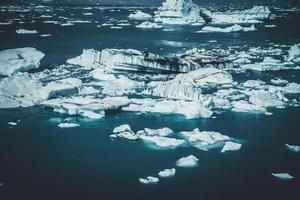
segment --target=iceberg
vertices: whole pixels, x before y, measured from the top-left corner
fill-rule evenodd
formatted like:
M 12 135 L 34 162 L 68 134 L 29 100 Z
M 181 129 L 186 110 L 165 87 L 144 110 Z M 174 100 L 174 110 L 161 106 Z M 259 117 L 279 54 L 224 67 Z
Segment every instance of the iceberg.
M 36 105 L 45 100 L 48 98 L 48 93 L 44 92 L 43 91 L 43 87 L 40 81 L 32 78 L 30 74 L 16 74 L 12 76 L 4 78 L 0 80 L 0 108 L 6 108 L 27 107 L 35 105 Z
M 223 153 L 229 151 L 235 151 L 240 149 L 242 145 L 238 143 L 232 142 L 228 141 L 230 142 L 225 142 L 225 143 L 221 151 Z
M 175 148 L 180 146 L 185 143 L 185 141 L 180 139 L 166 137 L 160 136 L 156 136 L 140 135 L 139 138 L 143 140 L 143 141 L 147 143 L 154 144 L 156 147 L 161 148 Z
M 172 169 L 165 169 L 159 172 L 158 175 L 163 178 L 170 177 L 171 177 L 175 176 L 176 170 L 175 168 L 170 168 Z
M 0 75 L 5 76 L 10 76 L 15 73 L 18 72 L 23 72 L 38 68 L 39 68 L 40 62 L 45 55 L 45 54 L 31 47 L 24 47 L 26 48 L 21 48 L 11 49 L 0 51 Z
M 285 144 L 286 147 L 291 151 L 298 153 L 300 153 L 300 146 L 294 145 Z
M 260 23 L 269 18 L 271 13 L 270 9 L 266 6 L 255 6 L 250 9 L 246 10 L 233 11 L 221 12 L 211 12 L 209 16 L 211 20 L 211 23 L 220 24 L 226 23 L 231 24 L 251 23 Z
M 267 112 L 267 111 L 264 107 L 256 105 L 250 104 L 249 102 L 243 101 L 237 101 L 239 102 L 234 102 L 233 105 L 232 111 L 239 112 L 247 112 L 259 114 L 266 114 Z
M 272 177 L 273 176 L 279 179 L 284 180 L 289 180 L 294 178 L 294 177 L 287 173 L 272 173 Z
M 290 47 L 290 50 L 288 51 L 288 55 L 286 59 L 288 61 L 290 61 L 296 63 L 300 63 L 300 43 L 298 44 L 296 44 Z
M 184 53 L 184 54 L 173 57 L 163 57 L 147 52 L 143 52 L 133 49 L 104 49 L 101 51 L 97 51 L 93 49 L 85 49 L 81 55 L 77 57 L 67 60 L 67 63 L 74 65 L 79 65 L 85 67 L 96 67 L 103 66 L 110 69 L 119 70 L 135 71 L 150 72 L 158 73 L 165 72 L 188 72 L 193 71 L 197 69 L 206 67 L 225 68 L 229 68 L 234 67 L 232 63 L 228 58 L 229 54 L 230 53 L 222 50 L 207 51 L 203 49 L 195 49 L 189 50 Z
M 81 125 L 74 123 L 62 123 L 58 124 L 58 127 L 63 128 L 73 128 L 78 127 Z
M 190 100 L 202 100 L 202 92 L 201 87 L 209 86 L 210 85 L 214 85 L 229 84 L 233 82 L 232 76 L 228 73 L 214 68 L 201 68 L 203 69 L 198 69 L 185 74 L 179 74 L 173 79 L 169 81 L 163 82 L 152 82 L 148 84 L 149 88 L 144 91 L 145 94 L 162 97 L 175 99 Z
M 122 125 L 121 125 L 113 129 L 113 134 L 110 135 L 111 138 L 122 138 L 130 140 L 135 140 L 139 139 L 138 135 L 137 135 L 132 131 L 130 126 L 128 124 L 124 124 Z
M 194 167 L 198 165 L 198 163 L 199 159 L 193 155 L 192 155 L 185 157 L 181 158 L 176 162 L 176 166 L 181 167 Z
M 155 177 L 149 176 L 145 178 L 139 178 L 139 182 L 143 184 L 155 184 L 159 182 L 159 178 Z
M 164 24 L 184 24 L 201 25 L 206 23 L 205 18 L 206 17 L 202 9 L 191 0 L 166 0 L 166 1 L 162 3 L 162 6 L 158 8 L 155 12 L 154 20 L 157 22 L 160 22 Z
M 16 122 L 8 122 L 8 125 L 15 126 L 19 123 Z
M 141 130 L 137 132 L 140 133 L 142 135 L 146 135 L 153 136 L 157 135 L 158 136 L 169 136 L 173 134 L 174 133 L 173 130 L 169 129 L 171 128 L 163 127 L 165 128 L 157 129 L 144 128 L 144 130 Z
M 31 30 L 23 29 L 19 29 L 15 31 L 17 32 L 15 33 L 20 34 L 36 34 L 39 32 L 36 30 Z
M 256 92 L 252 95 L 249 98 L 249 102 L 255 105 L 263 107 L 274 107 L 283 106 L 285 103 L 280 100 L 277 96 L 273 95 L 268 92 L 264 91 L 259 91 L 257 92 Z
M 145 21 L 147 22 L 144 22 L 136 26 L 136 28 L 149 29 L 156 29 L 163 28 L 163 26 L 159 25 L 156 23 Z
M 197 31 L 200 32 L 221 32 L 225 33 L 234 32 L 246 32 L 253 31 L 257 30 L 253 24 L 251 27 L 243 27 L 240 25 L 236 24 L 234 25 L 229 27 L 223 28 L 208 26 L 203 27 L 201 31 Z
M 121 108 L 125 111 L 142 112 L 164 113 L 167 114 L 179 114 L 183 115 L 188 119 L 201 118 L 199 117 L 205 118 L 209 118 L 212 116 L 213 112 L 209 109 L 207 108 L 201 103 L 193 101 L 187 101 L 179 100 L 175 101 L 175 100 L 150 101 L 146 99 L 141 99 L 137 100 L 137 99 L 132 101 L 130 105 L 126 107 Z
M 201 150 L 206 151 L 207 151 L 212 148 L 221 147 L 228 141 L 232 140 L 229 136 L 225 135 L 222 134 L 218 132 L 208 131 L 201 131 L 197 128 L 192 131 L 188 132 L 187 131 L 181 132 L 181 135 L 193 146 Z
M 142 20 L 152 18 L 152 15 L 145 13 L 139 10 L 135 11 L 135 12 L 130 14 L 128 17 L 132 19 Z

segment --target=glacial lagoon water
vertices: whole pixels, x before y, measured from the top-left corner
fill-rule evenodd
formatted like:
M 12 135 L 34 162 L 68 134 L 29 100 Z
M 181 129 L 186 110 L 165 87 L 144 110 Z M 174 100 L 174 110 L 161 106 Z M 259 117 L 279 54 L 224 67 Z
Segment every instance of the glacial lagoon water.
M 274 115 L 262 115 L 247 113 L 226 112 L 216 116 L 216 118 L 188 120 L 179 115 L 168 115 L 148 113 L 116 112 L 109 113 L 104 119 L 92 120 L 78 116 L 66 116 L 40 106 L 26 108 L 0 109 L 0 116 L 0 195 L 0 199 L 175 199 L 300 199 L 300 155 L 287 150 L 285 144 L 300 144 L 299 124 L 300 118 L 300 107 L 289 107 L 282 109 L 269 109 Z M 110 18 L 125 19 L 132 12 L 124 9 L 87 10 L 95 14 L 91 16 L 82 16 L 82 7 L 53 7 L 55 16 L 48 20 L 59 20 L 58 16 L 69 16 L 72 12 L 76 19 L 93 21 L 89 23 L 63 27 L 58 25 L 41 23 L 46 19 L 37 18 L 45 11 L 26 13 L 27 22 L 36 19 L 34 23 L 26 23 L 26 29 L 37 29 L 40 33 L 35 35 L 17 35 L 14 31 L 22 25 L 15 23 L 11 25 L 0 25 L 0 50 L 30 46 L 42 51 L 46 54 L 40 69 L 53 68 L 64 63 L 68 59 L 80 55 L 83 49 L 92 48 L 100 50 L 104 48 L 130 48 L 145 50 L 165 56 L 183 52 L 194 47 L 210 49 L 218 47 L 225 48 L 232 46 L 270 46 L 270 44 L 291 45 L 300 42 L 300 12 L 277 11 L 273 13 L 282 16 L 270 21 L 277 27 L 265 29 L 264 24 L 255 25 L 259 31 L 240 33 L 194 33 L 200 27 L 182 26 L 171 26 L 175 31 L 149 30 L 141 30 L 131 26 L 120 29 L 111 29 L 107 27 L 95 27 Z M 146 127 L 153 128 L 168 127 L 175 131 L 190 130 L 197 128 L 201 130 L 218 131 L 231 137 L 242 139 L 242 148 L 238 151 L 221 154 L 219 149 L 206 152 L 186 147 L 168 150 L 155 150 L 148 147 L 142 142 L 109 139 L 113 128 L 121 124 L 129 124 L 135 132 Z M 199 165 L 194 168 L 177 168 L 175 177 L 160 180 L 158 184 L 142 185 L 137 178 L 155 174 L 162 169 L 175 167 L 176 160 L 191 154 L 199 157 Z M 291 82 L 300 82 L 300 70 L 286 70 L 274 72 L 248 72 L 247 76 L 235 74 L 235 80 L 252 79 L 270 79 L 270 77 L 281 77 Z M 70 117 L 81 126 L 76 128 L 64 129 L 57 127 L 57 120 Z M 270 174 L 278 172 L 287 172 L 296 178 L 288 181 L 278 180 Z M 8 13 L 1 11 L 5 18 L 18 18 L 19 13 L 15 12 Z M 21 120 L 16 126 L 8 125 L 8 122 Z M 50 37 L 40 37 L 38 34 L 52 34 Z M 152 13 L 153 9 L 144 9 L 145 12 Z M 132 24 L 138 23 L 132 20 Z

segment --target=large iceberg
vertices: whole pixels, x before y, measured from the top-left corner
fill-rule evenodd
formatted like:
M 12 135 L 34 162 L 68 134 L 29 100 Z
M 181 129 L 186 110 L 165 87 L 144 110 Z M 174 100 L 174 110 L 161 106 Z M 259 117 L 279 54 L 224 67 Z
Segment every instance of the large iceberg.
M 260 23 L 264 20 L 268 19 L 270 16 L 271 12 L 269 8 L 265 6 L 255 6 L 250 9 L 244 10 L 235 11 L 219 12 L 211 12 L 209 17 L 211 18 L 211 23 L 227 23 L 231 24 L 250 23 Z
M 158 9 L 155 13 L 154 19 L 156 22 L 160 22 L 166 24 L 190 24 L 201 25 L 205 23 L 205 16 L 201 8 L 197 5 L 191 0 L 166 0 L 166 1 L 162 3 L 162 6 L 158 8 Z
M 23 72 L 38 68 L 40 64 L 41 59 L 46 55 L 40 51 L 36 50 L 35 48 L 29 47 L 24 47 L 26 48 L 21 48 L 11 49 L 0 51 L 0 75 L 7 76 L 9 76 L 17 72 Z
M 76 65 L 80 65 L 86 67 L 105 66 L 105 67 L 117 70 L 142 71 L 143 72 L 187 72 L 195 70 L 201 68 L 206 67 L 225 68 L 229 68 L 234 67 L 232 63 L 228 58 L 229 54 L 230 53 L 222 50 L 217 50 L 209 51 L 202 49 L 195 49 L 197 48 L 186 51 L 184 54 L 168 58 L 169 57 L 164 57 L 147 52 L 143 52 L 133 49 L 105 49 L 101 51 L 97 51 L 92 49 L 84 50 L 83 51 L 82 55 L 68 60 L 67 63 Z
M 296 44 L 292 46 L 288 52 L 288 54 L 287 61 L 291 61 L 296 63 L 300 63 L 300 43 L 298 44 Z
M 147 85 L 150 87 L 144 93 L 148 94 L 161 97 L 177 99 L 190 100 L 201 100 L 202 94 L 201 87 L 209 86 L 210 85 L 229 84 L 233 82 L 232 76 L 228 73 L 224 71 L 218 69 L 212 68 L 203 68 L 184 74 L 179 74 L 173 79 L 169 81 L 161 82 L 153 82 Z

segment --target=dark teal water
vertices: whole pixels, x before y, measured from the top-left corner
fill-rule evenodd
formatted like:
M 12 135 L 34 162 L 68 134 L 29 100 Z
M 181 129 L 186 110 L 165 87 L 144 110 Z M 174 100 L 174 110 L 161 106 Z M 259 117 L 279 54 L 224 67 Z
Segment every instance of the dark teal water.
M 274 114 L 270 116 L 228 112 L 220 115 L 215 119 L 205 119 L 189 120 L 177 115 L 139 114 L 123 112 L 111 114 L 101 120 L 91 121 L 78 117 L 74 117 L 81 126 L 75 129 L 61 129 L 49 119 L 67 117 L 41 107 L 0 110 L 0 184 L 0 200 L 19 199 L 177 199 L 276 199 L 300 200 L 300 155 L 287 150 L 284 144 L 300 144 L 300 134 L 299 130 L 300 112 L 299 107 L 271 110 Z M 97 29 L 95 21 L 104 22 L 106 18 L 123 19 L 130 13 L 122 8 L 120 12 L 98 11 L 92 16 L 81 16 L 82 9 L 63 8 L 65 11 L 53 10 L 58 16 L 74 13 L 77 18 L 93 20 L 92 24 L 79 24 L 69 27 L 41 23 L 41 18 L 36 23 L 19 25 L 15 23 L 9 26 L 0 24 L 0 50 L 10 48 L 32 46 L 44 52 L 46 56 L 42 63 L 42 68 L 51 68 L 64 63 L 66 59 L 79 55 L 84 48 L 135 48 L 141 50 L 145 49 L 163 55 L 182 52 L 187 48 L 198 47 L 208 48 L 249 45 L 254 46 L 268 46 L 270 42 L 290 45 L 300 41 L 299 13 L 290 13 L 286 16 L 272 21 L 278 27 L 269 29 L 257 24 L 259 31 L 248 33 L 233 33 L 229 34 L 213 33 L 197 34 L 192 32 L 200 28 L 192 27 L 177 27 L 175 32 L 164 32 L 160 30 L 141 30 L 129 27 L 119 30 L 112 30 L 107 27 Z M 199 129 L 217 131 L 235 138 L 239 138 L 245 141 L 240 151 L 223 154 L 216 150 L 205 152 L 186 147 L 162 151 L 150 149 L 141 142 L 131 142 L 120 140 L 112 141 L 109 137 L 114 127 L 127 122 L 135 132 L 146 127 L 153 128 L 169 127 L 175 131 Z M 173 167 L 177 159 L 192 154 L 199 158 L 199 167 L 187 169 L 177 169 L 175 177 L 161 180 L 158 185 L 141 185 L 137 178 L 155 174 L 161 169 Z M 269 78 L 274 75 L 298 82 L 300 81 L 299 70 L 269 73 L 249 73 L 249 77 L 235 76 L 236 80 Z M 14 34 L 16 27 L 37 29 L 40 34 L 51 33 L 52 37 L 42 38 L 37 35 L 20 35 Z M 290 181 L 281 181 L 271 176 L 271 172 L 287 172 L 297 178 Z M 20 13 L 1 13 L 2 18 L 16 18 Z M 165 45 L 162 40 L 182 42 L 180 46 Z M 27 17 L 29 21 L 36 16 L 42 15 L 32 11 Z M 9 126 L 6 122 L 22 120 L 17 126 Z M 210 40 L 218 40 L 211 44 Z

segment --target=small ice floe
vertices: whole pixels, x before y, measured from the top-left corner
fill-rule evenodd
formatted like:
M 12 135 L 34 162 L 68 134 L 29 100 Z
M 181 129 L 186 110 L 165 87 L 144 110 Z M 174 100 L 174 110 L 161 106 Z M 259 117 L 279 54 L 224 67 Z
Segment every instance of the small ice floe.
M 91 21 L 87 20 L 72 20 L 68 22 L 71 23 L 75 23 L 86 24 L 93 23 Z
M 176 170 L 175 168 L 170 168 L 172 169 L 165 169 L 161 171 L 158 173 L 159 177 L 165 178 L 170 177 L 171 177 L 175 176 Z
M 94 14 L 89 12 L 88 12 L 86 13 L 81 14 L 85 16 L 90 16 Z
M 118 23 L 117 26 L 122 26 L 122 27 L 126 26 L 130 26 L 131 24 L 127 22 L 123 23 Z
M 74 123 L 69 123 L 66 122 L 58 124 L 58 127 L 63 128 L 73 128 L 78 127 L 81 125 Z
M 39 32 L 36 30 L 31 30 L 23 29 L 19 29 L 15 31 L 17 32 L 15 33 L 20 34 L 36 34 Z
M 249 102 L 255 105 L 263 107 L 276 107 L 285 105 L 285 103 L 280 100 L 277 96 L 269 93 L 270 92 L 263 91 L 260 91 L 256 92 L 249 97 Z
M 185 157 L 181 158 L 176 162 L 176 166 L 181 167 L 194 167 L 198 165 L 198 163 L 199 159 L 193 155 L 192 155 Z
M 140 20 L 152 18 L 152 15 L 145 13 L 139 10 L 138 10 L 133 13 L 131 13 L 128 17 L 132 19 L 135 19 Z
M 38 68 L 40 64 L 40 62 L 45 55 L 45 54 L 40 51 L 39 51 L 34 48 L 30 47 L 25 47 L 27 48 L 21 48 L 11 49 L 0 51 L 0 75 L 5 76 L 10 76 L 15 73 L 18 72 L 23 72 Z
M 113 134 L 110 135 L 111 138 L 124 138 L 130 140 L 136 140 L 140 138 L 132 131 L 130 126 L 128 124 L 124 124 L 119 126 L 115 128 L 114 127 Z
M 225 146 L 226 142 L 230 142 L 233 139 L 226 135 L 224 135 L 218 132 L 208 131 L 201 131 L 197 128 L 192 131 L 185 131 L 181 132 L 181 135 L 193 146 L 201 150 L 207 151 L 213 148 L 221 148 Z M 226 144 L 228 145 L 232 144 L 230 143 Z
M 159 182 L 159 178 L 150 176 L 149 176 L 145 178 L 139 178 L 139 182 L 143 184 L 157 184 Z
M 184 144 L 185 142 L 184 140 L 173 138 L 166 137 L 160 136 L 153 136 L 141 135 L 138 137 L 144 141 L 144 142 L 155 145 L 155 147 L 162 148 L 175 148 L 180 146 Z
M 8 122 L 8 125 L 15 126 L 19 123 L 16 122 Z
M 294 177 L 287 173 L 272 173 L 272 177 L 273 176 L 281 180 L 290 180 L 294 178 Z
M 238 143 L 232 142 L 228 141 L 230 142 L 225 142 L 225 143 L 221 151 L 223 153 L 229 151 L 235 151 L 239 150 L 242 146 L 242 145 Z
M 288 149 L 288 150 L 298 153 L 300 153 L 300 146 L 294 145 L 285 144 L 285 145 Z
M 163 28 L 163 26 L 156 24 L 158 23 L 154 23 L 147 21 L 145 22 L 144 22 L 136 26 L 136 28 L 147 29 L 156 29 Z
M 196 31 L 199 32 L 221 32 L 225 33 L 234 32 L 244 32 L 255 31 L 257 30 L 253 24 L 251 27 L 242 27 L 241 25 L 235 24 L 235 25 L 228 27 L 224 28 L 216 27 L 209 26 L 203 27 L 201 31 Z
M 277 26 L 275 25 L 270 25 L 272 24 L 268 25 L 265 25 L 266 28 L 272 28 Z
M 61 23 L 59 21 L 47 20 L 48 21 L 43 21 L 43 23 L 48 24 L 55 24 L 56 25 Z
M 53 35 L 49 34 L 41 34 L 40 37 L 51 37 Z
M 123 27 L 119 26 L 111 26 L 110 29 L 123 29 Z
M 289 61 L 296 63 L 300 63 L 300 43 L 298 44 L 294 44 L 296 45 L 291 46 L 290 50 L 288 52 L 288 56 L 287 56 L 286 60 Z
M 280 86 L 288 84 L 288 81 L 283 79 L 277 78 L 275 79 L 271 79 L 270 82 L 275 85 L 279 85 Z
M 154 129 L 146 128 L 143 130 L 138 131 L 140 135 L 147 135 L 152 136 L 156 135 L 161 136 L 169 136 L 175 133 L 174 132 L 174 131 L 169 128 L 165 127 L 164 128 L 158 129 Z
M 74 24 L 75 23 L 68 22 L 60 24 L 60 26 L 73 26 Z
M 246 112 L 260 114 L 266 114 L 267 112 L 267 111 L 264 107 L 252 104 L 248 103 L 250 102 L 243 101 L 239 101 L 234 103 L 233 102 L 233 106 L 232 111 L 239 112 Z

